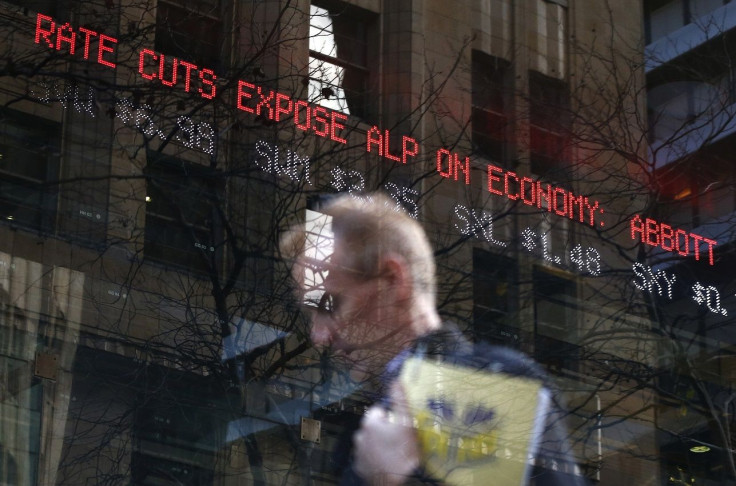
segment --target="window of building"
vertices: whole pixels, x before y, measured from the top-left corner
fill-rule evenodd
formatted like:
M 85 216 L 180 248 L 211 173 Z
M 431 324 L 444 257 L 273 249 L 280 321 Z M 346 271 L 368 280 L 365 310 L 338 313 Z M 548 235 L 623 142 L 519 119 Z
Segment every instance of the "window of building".
M 548 77 L 536 72 L 531 72 L 529 80 L 529 111 L 530 161 L 532 173 L 563 182 L 569 180 L 569 171 L 571 167 L 569 160 L 569 130 L 570 106 L 569 95 L 566 83 L 556 79 Z
M 528 24 L 530 29 L 528 42 L 530 46 L 534 46 L 529 53 L 529 69 L 552 76 L 560 76 L 567 72 L 569 42 L 568 11 L 566 2 L 543 0 L 536 0 L 529 3 L 530 7 Z
M 158 2 L 156 17 L 156 28 L 155 49 L 159 52 L 192 62 L 201 67 L 218 71 L 223 69 L 223 46 L 224 34 L 221 10 L 222 6 L 222 0 L 196 1 L 192 0 L 170 0 Z M 182 74 L 184 69 L 182 65 Z
M 687 0 L 690 17 L 690 21 L 695 21 L 719 8 L 731 0 Z
M 731 60 L 736 52 L 736 38 L 727 35 L 706 43 L 649 73 L 647 77 L 647 95 L 649 130 L 648 136 L 651 143 L 663 142 L 669 145 L 682 146 L 684 142 L 690 139 L 692 148 L 702 145 L 702 139 L 719 135 L 725 128 L 719 119 L 730 106 L 736 103 L 736 71 Z M 706 135 L 698 131 L 700 126 L 707 126 Z
M 146 171 L 147 188 L 146 197 L 145 254 L 147 259 L 203 272 L 215 271 L 219 268 L 221 239 L 222 232 L 218 210 L 218 204 L 224 192 L 224 183 L 222 177 L 217 173 L 200 166 L 185 163 L 180 160 L 149 153 Z
M 42 13 L 54 17 L 58 20 L 61 15 L 65 12 L 67 6 L 67 0 L 3 0 L 7 3 L 13 4 L 23 8 L 25 15 L 35 15 L 37 13 Z
M 666 167 L 657 173 L 661 191 L 659 201 L 659 219 L 670 222 L 672 226 L 692 229 L 731 216 L 736 210 L 736 190 L 734 184 L 736 180 L 736 167 L 730 156 L 734 148 L 732 143 L 725 141 L 709 148 L 690 163 L 681 163 L 676 170 Z
M 517 264 L 511 258 L 503 256 L 478 248 L 473 249 L 473 325 L 475 337 L 482 340 L 496 344 L 518 347 L 522 340 L 516 319 L 517 312 L 518 292 L 516 273 Z
M 320 262 L 329 260 L 334 250 L 334 234 L 332 230 L 332 217 L 320 211 L 325 203 L 331 196 L 316 195 L 308 199 L 304 225 L 305 237 L 304 255 L 308 261 Z M 303 304 L 313 307 L 318 307 L 324 295 L 324 282 L 327 277 L 328 271 L 320 267 L 307 265 L 304 270 L 301 286 L 304 290 Z
M 652 42 L 682 27 L 685 23 L 685 0 L 654 0 L 645 3 L 645 31 L 647 44 Z
M 54 233 L 57 211 L 58 187 L 56 183 L 60 161 L 60 124 L 11 110 L 1 110 L 0 118 L 0 220 L 10 224 L 21 226 L 45 233 Z
M 472 141 L 475 149 L 479 154 L 489 158 L 495 163 L 502 164 L 506 159 L 506 134 L 508 123 L 508 91 L 506 87 L 508 77 L 510 70 L 509 62 L 478 51 L 472 51 Z
M 367 120 L 372 115 L 369 102 L 370 66 L 369 40 L 373 26 L 373 15 L 353 7 L 329 3 L 310 6 L 309 59 L 309 74 L 308 97 L 311 102 Z
M 116 463 L 121 469 L 99 470 L 94 484 L 102 484 L 120 479 L 122 470 L 127 470 L 126 459 L 130 461 L 129 475 L 125 479 L 125 484 L 132 486 L 196 486 L 212 485 L 217 453 L 223 442 L 226 420 L 221 407 L 223 396 L 210 379 L 193 373 L 162 366 L 156 363 L 163 360 L 164 354 L 150 354 L 150 361 L 144 362 L 115 353 L 81 345 L 76 350 L 73 368 L 74 374 L 69 411 L 69 423 L 83 428 L 86 439 L 104 448 L 109 434 L 120 434 L 123 423 L 126 431 L 126 454 L 118 457 Z M 92 418 L 88 409 L 90 403 L 115 404 L 106 408 L 103 418 Z M 82 333 L 80 341 L 96 346 L 103 346 L 102 340 L 91 334 Z M 64 453 L 78 460 L 73 447 L 65 448 Z M 89 482 L 74 477 L 71 483 L 82 484 Z M 93 427 L 87 427 L 91 419 Z
M 558 373 L 564 370 L 577 370 L 579 366 L 579 351 L 577 331 L 576 300 L 576 286 L 574 281 L 540 267 L 535 267 L 533 273 L 535 329 L 535 359 L 546 366 L 550 371 Z
M 644 3 L 645 30 L 646 42 L 651 43 L 669 34 L 690 23 L 694 22 L 724 5 L 730 2 L 730 0 L 651 0 Z
M 662 417 L 677 417 L 677 420 L 661 427 L 657 435 L 662 475 L 669 478 L 668 485 L 688 484 L 692 485 L 707 484 L 726 484 L 730 481 L 724 476 L 722 463 L 729 460 L 714 451 L 718 450 L 729 450 L 728 443 L 733 440 L 733 434 L 722 435 L 712 433 L 712 421 L 708 416 L 713 405 L 706 403 L 713 396 L 729 396 L 732 390 L 708 384 L 707 391 L 703 394 L 703 384 L 687 376 L 679 375 L 675 370 L 663 370 L 658 375 L 657 388 L 659 392 L 658 414 Z M 731 401 L 727 401 L 725 408 L 732 408 Z M 733 423 L 731 414 L 726 421 Z
M 653 143 L 659 140 L 665 141 L 682 130 L 690 130 L 693 123 L 696 119 L 696 101 L 698 92 L 702 89 L 712 87 L 695 81 L 684 81 L 673 82 L 651 88 L 647 94 L 648 100 L 649 140 Z
M 173 393 L 165 387 L 172 387 L 167 383 L 158 394 L 168 396 L 150 399 L 137 411 L 134 428 L 136 441 L 131 460 L 131 474 L 134 485 L 198 485 L 213 484 L 214 470 L 213 472 L 214 456 L 220 441 L 213 426 L 215 410 L 185 393 Z M 192 380 L 192 386 L 201 385 Z
M 237 201 L 228 202 L 228 220 L 239 224 L 233 225 L 234 239 L 226 245 L 228 250 L 226 271 L 229 276 L 233 271 L 237 271 L 237 287 L 250 293 L 266 296 L 272 295 L 274 277 L 274 249 L 272 227 L 275 213 L 279 210 L 276 206 L 276 194 L 277 188 L 268 181 L 251 177 L 230 177 L 227 182 L 229 194 L 238 194 Z

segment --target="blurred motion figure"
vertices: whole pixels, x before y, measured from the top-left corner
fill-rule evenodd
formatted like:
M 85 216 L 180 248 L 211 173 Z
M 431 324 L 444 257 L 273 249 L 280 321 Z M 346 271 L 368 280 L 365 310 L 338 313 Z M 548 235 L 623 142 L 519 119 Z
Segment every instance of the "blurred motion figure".
M 358 430 L 346 434 L 346 444 L 339 444 L 334 455 L 344 485 L 374 484 L 395 485 L 416 482 L 427 484 L 523 484 L 533 477 L 533 485 L 584 484 L 582 477 L 533 466 L 552 463 L 568 456 L 564 430 L 549 411 L 550 386 L 544 372 L 532 360 L 514 350 L 467 341 L 456 325 L 442 321 L 436 307 L 435 261 L 428 239 L 420 224 L 396 207 L 392 201 L 379 193 L 360 198 L 341 194 L 324 205 L 317 220 L 307 221 L 307 227 L 293 228 L 281 238 L 281 253 L 293 262 L 292 273 L 299 286 L 299 297 L 310 315 L 310 335 L 314 345 L 347 366 L 355 379 L 377 384 L 376 402 L 365 414 Z M 498 405 L 507 402 L 506 395 L 524 389 L 525 383 L 532 383 L 528 396 L 517 396 L 516 401 L 534 404 L 529 414 L 511 426 L 524 431 L 524 448 L 514 459 L 518 467 L 507 477 L 496 472 L 510 449 L 498 448 L 499 412 Z M 446 370 L 438 367 L 416 375 L 419 382 L 407 373 L 408 362 L 415 368 L 436 362 L 448 367 L 446 377 L 468 377 L 452 382 L 421 383 Z M 475 380 L 484 385 L 488 401 L 477 399 L 472 408 L 460 402 L 478 394 L 473 393 Z M 454 419 L 466 429 L 463 436 L 451 427 Z M 507 381 L 494 381 L 494 377 L 508 377 Z

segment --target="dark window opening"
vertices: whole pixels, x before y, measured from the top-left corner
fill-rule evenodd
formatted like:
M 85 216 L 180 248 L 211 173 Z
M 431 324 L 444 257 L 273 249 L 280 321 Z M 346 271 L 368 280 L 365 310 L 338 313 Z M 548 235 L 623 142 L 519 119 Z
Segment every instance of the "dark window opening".
M 475 149 L 479 154 L 487 157 L 497 163 L 502 164 L 506 161 L 508 113 L 508 99 L 506 86 L 511 64 L 502 59 L 497 58 L 478 51 L 472 51 L 472 141 Z
M 657 217 L 662 221 L 666 221 L 673 227 L 693 230 L 703 225 L 708 225 L 711 231 L 716 231 L 710 236 L 718 238 L 723 243 L 729 241 L 727 229 L 720 229 L 719 222 L 723 222 L 736 211 L 736 166 L 731 155 L 736 148 L 736 142 L 728 138 L 713 144 L 690 159 L 679 162 L 675 171 L 672 167 L 663 167 L 657 174 L 660 191 Z
M 117 354 L 81 345 L 77 350 L 74 361 L 72 395 L 80 400 L 71 400 L 68 419 L 78 427 L 90 420 L 89 403 L 106 403 L 105 418 L 112 431 L 119 434 L 123 427 L 130 432 L 129 452 L 130 475 L 125 483 L 134 486 L 204 486 L 213 484 L 218 452 L 222 448 L 229 415 L 224 395 L 211 378 L 159 365 L 165 354 L 152 354 L 150 362 L 144 362 Z M 126 458 L 121 456 L 117 458 L 119 469 L 99 470 L 94 484 L 120 483 L 120 470 L 127 470 Z M 101 421 L 95 429 L 86 431 L 88 439 L 95 444 L 105 444 L 110 431 Z M 102 340 L 95 336 L 82 333 L 82 340 L 89 344 L 104 345 Z M 65 443 L 65 453 L 74 458 L 76 453 L 72 443 Z M 86 484 L 79 481 L 69 480 L 69 484 Z
M 214 432 L 215 410 L 203 403 L 197 403 L 185 396 L 171 394 L 170 390 L 164 390 L 163 394 L 170 395 L 166 398 L 150 399 L 137 411 L 135 422 L 135 435 L 136 441 L 131 460 L 132 485 L 201 485 L 212 484 L 214 473 L 212 466 L 220 438 Z
M 673 32 L 687 23 L 686 8 L 685 0 L 651 0 L 644 3 L 644 16 L 645 38 L 646 43 L 648 44 L 664 36 L 668 33 Z
M 517 313 L 518 289 L 516 273 L 516 264 L 511 258 L 494 254 L 478 248 L 473 249 L 473 326 L 474 338 L 492 343 L 519 348 L 522 338 L 516 319 Z
M 147 187 L 146 200 L 145 253 L 147 259 L 159 262 L 187 268 L 199 272 L 211 272 L 219 269 L 221 238 L 222 233 L 219 214 L 217 210 L 219 201 L 224 192 L 224 182 L 220 175 L 203 167 L 149 153 L 149 160 L 146 170 Z
M 223 46 L 224 34 L 220 1 L 212 0 L 201 2 L 189 0 L 180 2 L 169 2 L 159 1 L 157 9 L 155 47 L 156 51 L 194 63 L 200 68 L 212 69 L 218 72 L 223 70 Z M 180 79 L 184 80 L 184 69 L 182 65 Z
M 723 435 L 718 432 L 719 424 L 710 417 L 712 406 L 706 402 L 710 397 L 728 395 L 731 391 L 712 384 L 699 383 L 687 376 L 683 376 L 672 370 L 666 370 L 660 373 L 657 385 L 659 402 L 658 407 L 660 415 L 664 417 L 674 414 L 678 417 L 677 421 L 672 421 L 658 430 L 659 453 L 661 458 L 660 465 L 663 476 L 669 478 L 668 484 L 729 484 L 727 470 L 721 466 L 729 460 L 726 455 L 730 453 L 728 444 L 733 438 L 733 433 Z M 733 410 L 733 406 L 727 403 L 726 408 Z M 733 419 L 725 419 L 732 423 Z
M 34 17 L 37 12 L 55 18 L 55 20 L 62 20 L 62 16 L 66 13 L 67 1 L 65 0 L 4 0 L 5 2 L 10 3 L 23 8 L 24 15 L 33 15 Z
M 238 203 L 228 205 L 228 218 L 230 222 L 243 222 L 234 226 L 235 234 L 233 244 L 227 244 L 228 276 L 236 270 L 238 287 L 249 292 L 265 296 L 271 295 L 274 276 L 273 243 L 271 229 L 276 202 L 276 189 L 269 182 L 250 178 L 237 177 L 228 179 L 228 191 L 232 194 L 238 194 Z
M 0 219 L 6 223 L 32 229 L 44 233 L 54 233 L 57 211 L 58 187 L 57 180 L 60 161 L 60 124 L 10 110 L 1 110 L 0 115 L 0 212 Z
M 310 6 L 309 63 L 309 100 L 326 107 L 352 115 L 365 120 L 371 120 L 374 114 L 371 92 L 371 52 L 368 48 L 370 39 L 374 37 L 374 15 L 369 12 L 335 2 L 327 2 Z
M 531 71 L 529 85 L 530 94 L 529 113 L 530 135 L 530 161 L 532 173 L 562 182 L 568 181 L 570 177 L 569 146 L 569 132 L 570 104 L 569 95 L 566 83 Z
M 544 365 L 550 372 L 559 373 L 563 370 L 577 371 L 580 365 L 580 347 L 577 342 L 576 282 L 536 266 L 533 273 L 534 293 L 535 337 L 534 356 L 536 360 Z

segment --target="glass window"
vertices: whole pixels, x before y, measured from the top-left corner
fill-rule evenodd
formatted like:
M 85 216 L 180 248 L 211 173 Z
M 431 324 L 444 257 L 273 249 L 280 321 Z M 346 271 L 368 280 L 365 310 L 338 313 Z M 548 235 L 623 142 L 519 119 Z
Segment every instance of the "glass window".
M 648 43 L 653 42 L 674 32 L 687 24 L 692 22 L 697 24 L 700 19 L 726 4 L 730 0 L 651 0 L 645 3 L 645 29 Z
M 518 347 L 521 341 L 521 337 L 516 319 L 518 296 L 518 287 L 516 275 L 516 266 L 514 260 L 508 257 L 497 255 L 485 250 L 474 248 L 473 253 L 473 324 L 475 336 L 479 339 L 486 340 L 493 343 Z
M 680 169 L 676 171 L 662 169 L 658 174 L 661 190 L 659 209 L 660 213 L 659 218 L 671 222 L 672 226 L 693 229 L 705 224 L 716 223 L 730 216 L 736 209 L 736 191 L 734 183 L 736 179 L 736 167 L 727 151 L 728 146 L 716 146 L 697 156 L 696 160 L 688 164 L 683 163 Z
M 32 13 L 41 13 L 52 16 L 57 16 L 64 7 L 66 2 L 62 0 L 6 0 L 4 1 L 24 8 L 26 14 Z
M 149 394 L 137 412 L 134 425 L 134 431 L 137 446 L 132 455 L 131 462 L 131 474 L 135 485 L 199 485 L 212 484 L 213 477 L 214 455 L 217 445 L 217 438 L 213 428 L 215 409 L 206 405 L 206 398 L 199 402 L 185 392 L 176 393 L 169 389 L 155 391 L 156 398 L 150 390 L 146 390 Z M 195 387 L 203 385 L 192 380 L 190 386 Z M 168 388 L 174 380 L 170 379 L 163 385 Z M 176 386 L 179 380 L 186 380 L 178 377 Z
M 146 174 L 147 188 L 146 201 L 145 252 L 146 258 L 156 261 L 184 267 L 197 271 L 205 272 L 215 270 L 218 266 L 220 251 L 219 247 L 221 231 L 217 207 L 224 188 L 223 180 L 214 173 L 204 168 L 175 159 L 168 159 L 149 152 Z
M 156 14 L 156 34 L 155 47 L 157 51 L 196 63 L 200 67 L 218 70 L 222 70 L 222 51 L 224 35 L 220 11 L 220 2 L 216 0 L 205 2 L 196 2 L 188 0 L 180 3 L 159 1 Z
M 552 273 L 540 267 L 535 267 L 533 274 L 534 289 L 535 331 L 535 359 L 547 366 L 550 371 L 559 373 L 563 370 L 577 370 L 579 366 L 579 346 L 577 346 L 576 287 L 574 281 Z
M 645 8 L 647 12 L 646 18 L 649 29 L 649 35 L 648 42 L 653 42 L 682 27 L 685 23 L 685 0 L 674 0 L 670 1 L 662 0 L 656 0 L 648 3 Z
M 478 51 L 473 51 L 472 56 L 472 140 L 475 148 L 480 154 L 490 158 L 494 163 L 502 164 L 506 157 L 506 144 L 508 124 L 508 91 L 505 86 L 511 63 Z
M 56 123 L 10 110 L 1 110 L 0 115 L 0 200 L 0 216 L 4 222 L 29 228 L 46 233 L 53 232 L 56 220 L 58 187 L 49 183 L 56 180 L 60 161 L 60 126 Z
M 696 21 L 703 16 L 708 14 L 719 8 L 725 4 L 724 0 L 690 0 L 690 16 L 692 21 Z
M 698 133 L 699 127 L 718 126 L 719 120 L 734 102 L 734 73 L 731 61 L 736 50 L 736 41 L 728 35 L 721 40 L 703 44 L 656 70 L 648 74 L 647 98 L 650 128 L 649 139 L 672 146 L 683 145 L 674 141 L 680 139 L 691 144 L 696 143 L 696 139 L 705 135 Z
M 125 484 L 133 486 L 192 486 L 212 485 L 216 460 L 217 445 L 221 443 L 226 422 L 220 413 L 219 400 L 206 378 L 194 373 L 181 371 L 150 362 L 145 362 L 92 347 L 79 346 L 74 361 L 75 378 L 72 390 L 74 398 L 69 408 L 70 419 L 77 424 L 76 433 L 97 444 L 97 448 L 104 450 L 121 435 L 125 435 L 129 453 L 118 457 L 107 469 L 98 471 L 94 481 L 98 484 L 111 481 L 122 474 L 126 476 Z M 89 403 L 105 404 L 97 421 L 90 424 Z M 83 335 L 81 341 L 95 347 L 98 343 L 93 336 Z M 60 478 L 67 478 L 72 467 L 59 472 Z M 77 452 L 70 447 L 63 452 L 73 458 Z M 103 419 L 108 427 L 106 437 L 101 426 Z M 87 408 L 78 406 L 76 398 L 88 404 Z M 79 483 L 79 476 L 72 476 L 71 484 Z M 61 479 L 58 484 L 67 484 Z
M 310 5 L 309 62 L 309 100 L 326 107 L 362 118 L 367 117 L 369 71 L 368 62 L 368 14 L 363 15 L 354 13 L 355 9 L 351 10 L 331 10 L 315 5 Z
M 331 230 L 331 217 L 317 211 L 306 210 L 305 229 L 306 236 L 305 249 L 305 257 L 317 261 L 327 260 L 331 255 L 334 249 L 334 236 Z M 328 272 L 313 267 L 307 266 L 304 271 L 304 278 L 303 287 L 306 291 L 304 297 L 305 303 L 315 307 L 319 305 L 324 293 L 324 282 Z
M 531 169 L 534 174 L 546 176 L 556 180 L 564 181 L 569 179 L 569 142 L 568 137 L 569 129 L 567 120 L 570 112 L 569 95 L 566 83 L 543 75 L 539 73 L 530 72 L 529 91 L 530 159 Z

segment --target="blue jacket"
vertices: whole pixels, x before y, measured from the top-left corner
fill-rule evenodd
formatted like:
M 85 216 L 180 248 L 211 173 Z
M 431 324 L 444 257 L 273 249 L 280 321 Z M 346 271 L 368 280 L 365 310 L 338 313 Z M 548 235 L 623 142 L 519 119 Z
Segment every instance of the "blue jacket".
M 524 354 L 510 348 L 494 346 L 484 343 L 472 343 L 464 337 L 458 328 L 451 324 L 445 324 L 441 330 L 422 337 L 415 342 L 412 347 L 399 354 L 387 366 L 382 376 L 382 390 L 379 394 L 376 401 L 387 408 L 391 407 L 386 391 L 399 376 L 406 359 L 412 356 L 420 356 L 424 359 L 438 360 L 446 363 L 538 380 L 551 391 L 552 386 L 544 370 L 535 362 Z M 584 486 L 588 483 L 582 476 L 563 472 L 575 470 L 568 446 L 565 427 L 556 418 L 559 414 L 550 413 L 546 421 L 546 425 L 536 457 L 537 466 L 532 467 L 530 476 L 536 486 Z M 341 473 L 340 486 L 360 486 L 366 483 L 354 472 L 351 463 L 352 435 L 360 424 L 356 423 L 352 429 L 344 431 L 333 455 L 333 463 Z M 439 480 L 433 478 L 422 470 L 417 470 L 406 484 L 444 484 Z

